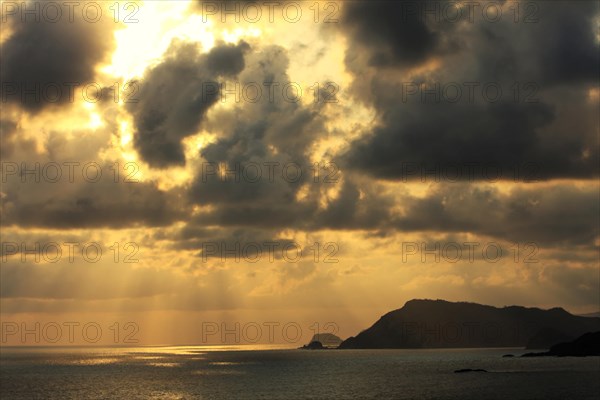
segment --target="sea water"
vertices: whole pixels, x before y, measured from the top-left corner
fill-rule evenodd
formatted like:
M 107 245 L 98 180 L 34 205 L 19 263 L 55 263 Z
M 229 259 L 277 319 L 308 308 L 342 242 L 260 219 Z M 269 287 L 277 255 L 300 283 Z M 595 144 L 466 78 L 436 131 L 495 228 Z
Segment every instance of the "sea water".
M 0 354 L 0 399 L 290 399 L 577 399 L 600 399 L 600 357 L 568 358 L 502 358 L 505 353 L 522 354 L 522 349 L 365 350 L 300 350 L 269 347 L 188 346 L 182 347 L 93 348 L 2 348 Z M 458 368 L 484 369 L 489 372 L 454 373 Z

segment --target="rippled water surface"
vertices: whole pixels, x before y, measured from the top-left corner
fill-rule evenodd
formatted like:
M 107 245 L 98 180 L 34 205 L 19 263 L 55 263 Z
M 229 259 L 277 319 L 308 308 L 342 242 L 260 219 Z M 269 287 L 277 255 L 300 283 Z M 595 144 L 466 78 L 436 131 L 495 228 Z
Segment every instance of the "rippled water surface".
M 345 350 L 307 351 L 257 347 L 250 349 L 243 347 L 147 347 L 143 348 L 83 348 L 35 349 L 3 348 L 1 352 L 0 398 L 4 399 L 596 399 L 600 398 L 600 358 L 501 358 L 506 353 L 521 354 L 522 350 L 499 349 L 455 350 Z M 490 372 L 456 374 L 454 370 L 463 368 L 483 368 Z

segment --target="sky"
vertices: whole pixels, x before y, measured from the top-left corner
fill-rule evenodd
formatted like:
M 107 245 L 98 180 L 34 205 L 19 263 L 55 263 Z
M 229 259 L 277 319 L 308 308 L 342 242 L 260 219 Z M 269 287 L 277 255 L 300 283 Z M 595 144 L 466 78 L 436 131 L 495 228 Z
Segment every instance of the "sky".
M 597 1 L 257 1 L 179 1 L 1 2 L 1 238 L 0 297 L 3 345 L 100 344 L 194 344 L 255 343 L 304 344 L 317 330 L 348 338 L 414 297 L 476 302 L 498 306 L 562 307 L 573 313 L 598 312 L 600 299 L 599 237 L 599 80 L 600 10 Z

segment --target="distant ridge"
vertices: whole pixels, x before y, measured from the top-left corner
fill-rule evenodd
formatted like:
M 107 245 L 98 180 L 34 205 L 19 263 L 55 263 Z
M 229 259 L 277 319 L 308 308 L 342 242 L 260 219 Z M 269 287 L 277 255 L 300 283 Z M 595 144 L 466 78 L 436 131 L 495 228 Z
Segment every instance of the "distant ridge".
M 577 315 L 579 316 L 585 317 L 600 318 L 600 312 L 593 312 L 595 313 L 579 314 Z
M 547 310 L 517 306 L 509 306 L 501 308 L 469 302 L 450 302 L 443 300 L 409 300 L 402 308 L 387 313 L 369 328 L 361 332 L 355 337 L 351 337 L 341 343 L 340 348 L 444 348 L 501 347 L 527 347 L 531 340 L 535 338 L 535 345 L 544 350 L 557 342 L 556 338 L 571 340 L 588 332 L 600 330 L 600 318 L 583 317 L 573 315 L 561 308 L 554 308 Z

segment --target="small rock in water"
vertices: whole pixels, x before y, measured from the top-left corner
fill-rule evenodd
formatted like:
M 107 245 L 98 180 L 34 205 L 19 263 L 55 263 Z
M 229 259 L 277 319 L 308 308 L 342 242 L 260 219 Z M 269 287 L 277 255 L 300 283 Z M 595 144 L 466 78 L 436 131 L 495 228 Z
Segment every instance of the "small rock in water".
M 456 373 L 475 372 L 488 372 L 487 370 L 483 369 L 473 369 L 467 368 L 469 369 L 461 369 L 453 371 Z

